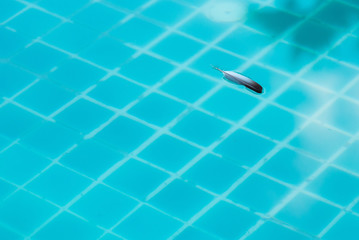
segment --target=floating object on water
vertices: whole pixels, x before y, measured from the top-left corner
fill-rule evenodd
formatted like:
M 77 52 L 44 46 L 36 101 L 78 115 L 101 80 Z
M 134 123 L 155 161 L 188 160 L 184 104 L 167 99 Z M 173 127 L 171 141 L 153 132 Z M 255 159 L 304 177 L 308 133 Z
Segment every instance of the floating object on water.
M 261 85 L 249 78 L 243 75 L 233 71 L 225 71 L 217 67 L 213 66 L 211 66 L 215 69 L 223 73 L 223 78 L 233 83 L 240 85 L 242 85 L 251 90 L 257 93 L 263 93 L 263 89 Z

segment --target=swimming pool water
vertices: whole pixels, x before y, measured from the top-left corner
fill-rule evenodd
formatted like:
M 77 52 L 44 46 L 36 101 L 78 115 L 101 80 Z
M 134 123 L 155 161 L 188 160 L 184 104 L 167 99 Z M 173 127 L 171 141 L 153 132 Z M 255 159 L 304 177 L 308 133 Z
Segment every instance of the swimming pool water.
M 0 239 L 69 240 L 137 240 L 148 239 L 203 240 L 226 239 L 235 240 L 296 239 L 359 239 L 359 0 L 296 1 L 292 0 L 130 0 L 1 0 L 0 8 Z M 264 87 L 264 94 L 258 95 L 222 80 L 221 74 L 211 68 L 211 64 L 226 70 L 235 70 L 249 76 Z

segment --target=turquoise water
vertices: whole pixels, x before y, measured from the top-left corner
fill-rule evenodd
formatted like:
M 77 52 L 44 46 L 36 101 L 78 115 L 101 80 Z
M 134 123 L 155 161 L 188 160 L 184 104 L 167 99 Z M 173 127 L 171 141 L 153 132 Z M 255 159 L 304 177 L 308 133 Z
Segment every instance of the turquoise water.
M 359 0 L 296 1 L 292 0 L 225 1 L 213 0 L 0 0 L 0 240 L 30 239 L 39 240 L 159 240 L 163 239 L 198 240 L 228 239 L 232 240 L 309 239 L 359 239 Z M 258 95 L 221 79 L 221 74 L 211 68 L 211 63 L 225 70 L 235 70 L 249 76 L 264 87 L 266 93 Z

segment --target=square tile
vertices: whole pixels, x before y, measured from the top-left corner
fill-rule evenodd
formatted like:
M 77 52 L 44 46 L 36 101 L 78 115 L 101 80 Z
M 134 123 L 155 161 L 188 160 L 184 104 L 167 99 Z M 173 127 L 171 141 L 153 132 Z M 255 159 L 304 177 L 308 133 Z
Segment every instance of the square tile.
M 314 156 L 324 160 L 328 160 L 333 154 L 349 140 L 348 136 L 342 134 L 333 130 L 327 128 L 319 124 L 315 123 L 311 123 L 300 132 L 296 137 L 291 140 L 289 144 L 295 147 L 305 151 Z
M 253 166 L 262 158 L 274 147 L 274 143 L 249 132 L 241 129 L 239 129 L 224 140 L 214 151 L 220 154 L 225 158 L 235 163 L 236 164 L 248 166 Z
M 246 29 L 248 28 L 239 27 L 225 38 L 217 44 L 217 45 L 234 53 L 249 58 L 260 52 L 264 48 L 270 44 L 274 40 L 269 37 L 265 35 L 252 30 Z
M 329 56 L 333 57 L 338 60 L 346 62 L 350 64 L 356 65 L 358 68 L 359 64 L 359 60 L 351 53 L 359 51 L 359 38 L 350 36 L 348 36 L 341 44 L 337 46 L 332 50 L 329 52 Z
M 246 170 L 232 163 L 221 158 L 211 154 L 208 154 L 199 161 L 187 171 L 183 174 L 183 178 L 187 180 L 196 185 L 198 185 L 216 193 L 222 193 L 226 190 L 238 179 L 246 172 Z
M 139 152 L 139 157 L 151 162 L 172 172 L 176 172 L 189 162 L 198 154 L 200 150 L 189 144 L 176 138 L 172 137 L 168 135 L 162 135 L 154 141 L 140 153 Z
M 108 120 L 115 114 L 111 111 L 103 107 L 91 102 L 84 99 L 80 99 L 72 104 L 55 116 L 55 120 L 60 122 L 85 134 L 86 134 L 96 129 Z
M 18 233 L 16 233 L 2 226 L 0 226 L 0 235 L 2 238 L 2 240 L 22 240 L 24 236 L 18 235 Z
M 291 189 L 283 185 L 258 174 L 252 174 L 242 183 L 235 189 L 231 192 L 228 198 L 237 203 L 239 203 L 249 208 L 253 211 L 257 212 L 267 213 L 272 210 L 275 206 L 279 205 L 284 198 L 286 196 L 290 193 Z
M 84 26 L 78 24 L 72 23 L 67 22 L 62 24 L 61 26 L 52 31 L 43 38 L 44 41 L 50 44 L 72 53 L 77 53 L 85 48 L 95 41 L 99 35 L 99 34 Z
M 25 5 L 19 2 L 18 2 L 11 0 L 4 0 L 0 2 L 0 22 L 2 22 L 6 20 L 18 12 L 25 7 Z
M 151 86 L 157 84 L 163 80 L 163 78 L 173 70 L 174 70 L 174 66 L 166 62 L 145 54 L 143 54 L 138 57 L 132 60 L 121 67 L 120 73 L 140 83 Z
M 244 234 L 255 224 L 259 217 L 253 214 L 226 202 L 221 201 L 215 205 L 193 224 L 206 231 L 215 235 L 221 239 L 238 239 Z
M 141 86 L 116 76 L 113 76 L 108 79 L 99 83 L 94 89 L 87 94 L 89 96 L 107 105 L 117 108 L 122 108 L 134 101 L 147 89 Z
M 6 60 L 14 55 L 19 51 L 20 51 L 25 48 L 26 44 L 30 41 L 29 40 L 21 36 L 16 32 L 11 31 L 5 28 L 0 28 L 0 34 L 1 42 L 3 46 L 1 49 L 0 56 L 1 61 L 2 59 Z
M 321 201 L 315 199 L 307 195 L 299 194 L 290 202 L 275 215 L 275 219 L 276 218 L 289 224 L 301 230 L 313 235 L 317 235 L 333 220 L 340 211 L 340 209 L 334 207 L 328 204 Z
M 142 47 L 146 45 L 152 41 L 162 33 L 166 30 L 154 24 L 139 18 L 134 17 L 129 20 L 113 29 L 109 34 L 114 37 L 117 38 L 126 43 L 134 44 L 134 45 Z
M 48 81 L 44 80 L 41 80 L 35 84 L 15 98 L 15 101 L 40 113 L 47 116 L 49 115 L 64 105 L 76 96 L 69 91 L 66 90 Z
M 314 114 L 326 104 L 334 97 L 333 94 L 327 92 L 315 87 L 309 85 L 304 82 L 300 82 L 296 81 L 291 85 L 280 95 L 274 101 L 297 112 L 304 114 L 308 116 L 312 116 Z
M 52 12 L 60 15 L 66 17 L 71 15 L 78 10 L 86 5 L 91 0 L 78 0 L 75 2 L 71 0 L 63 0 L 60 2 L 56 0 L 40 0 L 38 4 L 40 6 Z
M 36 126 L 42 120 L 38 117 L 22 109 L 15 105 L 11 104 L 8 104 L 0 108 L 0 134 L 12 140 L 14 140 L 23 136 Z
M 134 50 L 128 47 L 122 43 L 118 41 L 108 37 L 103 37 L 95 42 L 95 43 L 85 50 L 86 51 L 81 52 L 80 56 L 85 58 L 105 68 L 112 69 L 119 67 L 122 64 L 128 59 L 129 59 L 134 52 Z
M 113 234 L 108 233 L 106 234 L 102 237 L 98 240 L 123 240 L 123 238 L 121 238 Z
M 71 240 L 95 240 L 99 238 L 104 231 L 89 223 L 67 212 L 63 212 L 54 219 L 32 237 L 37 240 L 46 240 L 50 239 L 55 240 L 64 240 L 62 239 Z
M 297 115 L 272 105 L 269 105 L 248 122 L 244 125 L 247 127 L 255 131 L 265 135 L 273 139 L 278 140 L 282 140 L 289 136 L 290 134 L 299 129 L 302 125 L 304 123 L 305 119 Z
M 36 43 L 25 49 L 17 55 L 12 59 L 15 63 L 39 74 L 44 74 L 57 65 L 59 62 L 67 57 L 64 53 L 44 45 L 40 43 Z
M 355 240 L 357 239 L 359 235 L 359 231 L 358 227 L 359 223 L 359 217 L 349 213 L 347 213 L 326 233 L 323 237 L 324 240 L 333 240 L 338 239 Z
M 79 200 L 75 204 L 71 206 L 70 210 L 76 213 L 85 218 L 90 222 L 99 225 L 108 229 L 115 225 L 118 221 L 131 211 L 137 204 L 136 201 L 124 195 L 101 184 L 98 185 L 87 193 Z
M 0 200 L 2 203 L 4 199 L 5 200 L 8 196 L 10 194 L 16 190 L 17 188 L 17 187 L 5 181 L 1 180 L 0 181 Z M 1 237 L 1 233 L 0 235 Z
M 322 3 L 322 2 L 317 0 L 315 1 L 292 1 L 290 2 L 286 0 L 274 0 L 273 4 L 278 7 L 282 8 L 301 15 L 307 15 L 310 13 L 311 13 L 317 9 Z
M 64 164 L 64 165 L 84 174 L 92 178 L 96 179 L 108 169 L 123 158 L 123 155 L 113 150 L 106 146 L 95 141 L 91 139 L 82 142 L 74 149 L 70 152 L 66 154 L 60 159 L 60 163 Z
M 43 35 L 49 31 L 62 21 L 58 18 L 37 9 L 33 8 L 29 8 L 29 9 L 22 13 L 17 16 L 7 23 L 7 25 L 14 29 L 21 34 L 28 35 L 34 38 L 39 37 Z
M 116 24 L 126 16 L 125 14 L 98 2 L 95 2 L 82 10 L 71 18 L 76 22 L 86 25 L 91 28 L 98 31 L 103 32 L 107 31 L 111 27 Z
M 40 173 L 47 165 L 51 163 L 50 161 L 40 156 L 35 153 L 28 150 L 17 144 L 9 148 L 5 151 L 0 154 L 0 176 L 5 179 L 16 184 L 21 185 L 28 181 L 36 175 Z
M 69 59 L 59 66 L 57 67 L 55 71 L 49 74 L 49 78 L 65 86 L 73 89 L 78 91 L 82 91 L 94 84 L 98 82 L 100 79 L 106 75 L 106 72 L 101 69 L 77 59 Z
M 342 153 L 335 159 L 334 164 L 347 169 L 347 170 L 355 172 L 359 174 L 359 165 L 357 164 L 357 160 L 359 157 L 359 141 L 355 141 L 348 146 L 347 147 L 343 153 Z
M 259 31 L 272 36 L 276 37 L 281 34 L 282 34 L 299 22 L 301 18 L 286 12 L 270 7 L 263 7 L 251 14 L 248 19 L 244 24 Z
M 20 190 L 10 197 L 3 202 L 0 207 L 0 221 L 3 225 L 8 226 L 12 229 L 24 235 L 29 235 L 37 228 L 42 224 L 58 210 L 55 206 L 22 190 Z
M 127 239 L 137 240 L 148 239 L 166 239 L 173 234 L 176 230 L 182 226 L 182 223 L 168 216 L 161 213 L 154 209 L 144 205 L 126 219 L 118 226 L 114 230 L 114 232 L 119 234 Z M 141 229 L 141 231 L 138 230 Z
M 148 194 L 154 190 L 170 176 L 168 174 L 146 164 L 133 159 L 130 159 L 114 172 L 104 180 L 105 183 L 125 193 L 140 199 L 144 200 Z
M 43 197 L 43 198 L 51 201 L 62 206 L 66 205 L 72 199 L 83 191 L 87 186 L 91 184 L 90 180 L 82 176 L 59 165 L 53 165 L 34 180 L 26 186 L 27 189 Z M 68 183 L 72 184 L 64 184 L 64 178 Z
M 207 114 L 203 113 L 199 111 L 193 111 L 187 115 L 174 126 L 170 131 L 178 135 L 203 146 L 207 146 L 218 140 L 221 135 L 229 129 L 229 124 L 222 121 Z
M 132 151 L 138 147 L 148 138 L 154 133 L 154 130 L 138 122 L 123 116 L 120 116 L 108 125 L 96 135 L 96 138 L 102 140 L 107 143 L 115 147 L 120 151 L 125 152 L 123 153 L 128 153 Z
M 205 46 L 198 42 L 191 39 L 175 33 L 172 33 L 166 38 L 160 42 L 151 49 L 154 52 L 179 63 L 182 63 L 193 57 L 195 55 Z
M 171 215 L 179 218 L 186 221 L 193 217 L 197 213 L 209 203 L 214 197 L 205 192 L 187 183 L 180 180 L 174 180 L 152 198 L 151 198 L 149 202 L 160 209 Z
M 193 103 L 207 93 L 211 88 L 215 86 L 214 82 L 195 74 L 188 71 L 183 70 L 178 74 L 173 77 L 162 85 L 161 85 L 160 89 L 172 95 L 188 102 Z
M 1 77 L 0 86 L 0 96 L 5 97 L 10 97 L 12 96 L 24 88 L 28 85 L 35 80 L 36 77 L 24 71 L 19 68 L 12 66 L 8 64 L 0 64 L 0 73 Z
M 323 172 L 313 180 L 309 184 L 306 189 L 311 192 L 331 201 L 341 205 L 345 207 L 349 204 L 356 198 L 359 196 L 359 178 L 355 176 L 340 170 L 333 167 L 329 167 Z
M 355 100 L 359 100 L 359 82 L 357 82 L 349 88 L 349 89 L 344 93 L 348 96 L 355 99 Z
M 307 180 L 309 176 L 321 166 L 321 163 L 311 158 L 291 150 L 286 148 L 284 148 L 277 153 L 264 164 L 259 170 L 259 171 L 269 175 L 280 180 L 297 186 L 301 184 Z
M 134 10 L 141 7 L 147 3 L 147 0 L 138 0 L 134 1 L 120 0 L 108 0 L 112 5 L 116 7 L 130 9 L 130 10 Z
M 349 133 L 356 133 L 359 129 L 358 123 L 359 119 L 359 105 L 353 102 L 351 102 L 341 98 L 339 98 L 333 103 L 323 112 L 319 115 L 318 119 L 323 122 L 345 131 Z
M 152 93 L 139 101 L 135 106 L 128 110 L 128 114 L 129 113 L 149 123 L 154 124 L 160 126 L 164 126 L 179 116 L 185 109 L 186 105 L 159 94 L 155 93 Z
M 203 232 L 196 228 L 192 227 L 187 227 L 187 228 L 174 238 L 174 240 L 218 240 L 218 238 Z
M 296 74 L 304 67 L 309 63 L 314 60 L 317 56 L 312 53 L 300 48 L 290 45 L 283 43 L 278 43 L 266 54 L 259 60 L 262 63 L 286 72 L 292 74 Z

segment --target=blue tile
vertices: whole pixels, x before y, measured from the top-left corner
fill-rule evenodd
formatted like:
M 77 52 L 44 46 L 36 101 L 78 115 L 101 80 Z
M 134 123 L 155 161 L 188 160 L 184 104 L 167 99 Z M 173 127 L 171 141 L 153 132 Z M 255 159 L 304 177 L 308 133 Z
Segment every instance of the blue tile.
M 20 235 L 17 234 L 19 233 L 16 233 L 7 229 L 2 226 L 0 226 L 0 236 L 2 240 L 20 240 L 24 239 L 24 237 Z
M 205 41 L 210 42 L 217 38 L 231 26 L 231 24 L 223 22 L 216 22 L 212 21 L 203 14 L 197 14 L 189 21 L 180 27 L 179 30 L 190 35 Z
M 357 202 L 356 205 L 353 206 L 351 210 L 357 213 L 359 213 L 359 202 Z
M 215 152 L 219 153 L 225 158 L 237 164 L 249 166 L 253 166 L 266 154 L 274 147 L 274 143 L 249 132 L 240 129 L 233 133 L 228 137 L 216 148 L 215 147 Z
M 127 162 L 105 179 L 105 183 L 123 192 L 140 199 L 145 199 L 146 196 L 154 190 L 169 177 L 169 175 L 161 171 L 146 164 L 133 159 L 131 159 Z
M 322 24 L 316 22 L 312 20 L 309 20 L 300 25 L 287 39 L 291 42 L 311 49 L 320 53 L 329 49 L 343 34 L 343 32 L 338 31 L 332 27 Z
M 312 53 L 294 46 L 283 43 L 279 43 L 274 46 L 271 50 L 260 59 L 260 62 L 264 64 L 292 74 L 296 74 L 298 72 L 309 63 L 317 57 Z
M 312 239 L 299 233 L 282 226 L 268 221 L 265 223 L 258 229 L 250 235 L 247 239 L 250 240 L 264 240 L 281 239 L 302 240 L 307 240 Z
M 50 69 L 54 67 L 62 60 L 67 56 L 64 53 L 39 43 L 36 43 L 23 50 L 20 54 L 16 55 L 13 59 L 14 62 L 36 73 L 41 74 L 47 73 Z
M 324 240 L 332 240 L 339 239 L 354 240 L 358 239 L 359 235 L 359 231 L 358 227 L 359 223 L 359 217 L 349 213 L 347 213 L 326 233 L 323 237 Z
M 158 36 L 166 30 L 152 23 L 139 18 L 135 17 L 133 18 L 112 30 L 109 34 L 114 37 L 119 39 L 127 43 L 130 43 L 142 47 L 152 41 Z
M 149 1 L 147 0 L 138 0 L 134 1 L 120 0 L 109 0 L 106 2 L 110 2 L 113 6 L 121 8 L 127 8 L 125 9 L 136 10 L 134 9 L 139 8 L 146 4 Z
M 86 27 L 82 26 L 78 24 L 70 23 L 64 23 L 59 27 L 52 31 L 43 38 L 44 41 L 50 44 L 72 53 L 77 53 L 85 48 L 94 42 L 98 38 L 99 34 Z
M 280 108 L 276 107 L 272 105 L 268 105 L 259 113 L 247 123 L 246 122 L 245 126 L 253 130 L 271 138 L 277 140 L 282 140 L 289 136 L 293 132 L 297 130 L 303 125 L 304 119 L 294 114 Z
M 347 136 L 316 123 L 312 123 L 306 127 L 294 138 L 290 141 L 290 145 L 303 150 L 321 159 L 326 160 L 348 141 L 348 137 Z
M 112 234 L 108 233 L 107 234 L 100 238 L 99 240 L 123 240 L 123 238 L 121 238 Z
M 330 24 L 334 26 L 344 28 L 342 29 L 348 30 L 352 29 L 357 23 L 359 19 L 359 10 L 346 4 L 335 1 L 331 1 L 314 16 L 316 18 L 326 23 Z
M 0 151 L 1 151 L 11 143 L 10 139 L 7 138 L 0 133 Z
M 343 65 L 338 62 L 333 61 L 326 58 L 324 58 L 319 61 L 310 69 L 303 75 L 303 79 L 319 86 L 336 92 L 344 87 L 357 76 L 358 72 L 352 68 Z
M 199 153 L 199 149 L 192 146 L 187 143 L 180 140 L 172 137 L 168 135 L 163 135 L 154 141 L 138 155 L 140 157 L 172 172 L 176 172 L 189 162 L 194 157 Z
M 18 12 L 25 7 L 25 5 L 19 2 L 18 2 L 11 0 L 4 0 L 0 2 L 0 22 L 6 21 L 9 18 Z
M 154 124 L 159 126 L 163 126 L 174 120 L 179 114 L 185 110 L 186 106 L 183 104 L 171 99 L 164 96 L 156 93 L 152 93 L 144 98 L 134 106 L 127 112 L 149 123 Z
M 174 216 L 186 221 L 193 217 L 197 213 L 209 203 L 214 197 L 205 192 L 187 183 L 180 180 L 174 180 L 152 198 L 149 202 L 154 206 L 164 211 L 172 216 Z
M 349 89 L 344 93 L 348 96 L 356 100 L 359 100 L 359 82 L 357 82 L 349 88 Z
M 181 0 L 181 2 L 186 2 L 184 3 L 190 4 L 196 6 L 200 6 L 206 3 L 208 1 L 204 0 Z
M 270 7 L 265 7 L 259 9 L 259 10 L 250 15 L 247 21 L 245 21 L 245 25 L 255 29 L 266 34 L 276 37 L 279 35 L 284 33 L 291 28 L 300 21 L 300 18 L 296 16 L 286 12 Z
M 235 189 L 232 191 L 228 198 L 237 203 L 239 203 L 249 208 L 254 211 L 258 212 L 267 213 L 275 207 L 279 203 L 283 200 L 285 196 L 289 194 L 291 189 L 285 186 L 267 178 L 257 174 L 254 174 L 249 177 Z
M 86 178 L 81 176 L 76 173 L 58 165 L 53 165 L 34 180 L 26 186 L 27 189 L 41 196 L 45 199 L 49 200 L 57 204 L 61 205 L 65 205 L 77 195 L 81 193 L 87 186 L 91 184 L 91 181 Z M 68 183 L 72 184 L 64 184 L 65 178 Z
M 144 205 L 131 215 L 117 227 L 114 230 L 114 232 L 119 234 L 127 239 L 136 240 L 150 239 L 163 240 L 168 239 L 180 226 L 181 228 L 182 223 L 170 217 L 159 212 L 154 209 Z M 138 230 L 141 229 L 141 231 Z
M 108 7 L 98 2 L 94 2 L 94 3 L 90 5 L 86 8 L 77 13 L 72 19 L 76 22 L 86 25 L 91 28 L 98 31 L 104 32 L 124 18 L 125 14 L 121 12 L 117 11 L 113 8 Z
M 234 31 L 221 41 L 217 45 L 232 52 L 249 58 L 260 52 L 264 48 L 273 40 L 266 35 L 241 27 Z
M 37 4 L 52 12 L 66 17 L 71 15 L 78 10 L 86 5 L 91 0 L 78 0 L 75 2 L 71 0 L 63 0 L 60 2 L 56 0 L 39 0 L 41 1 Z
M 137 204 L 136 201 L 122 194 L 103 185 L 97 185 L 96 187 L 87 193 L 70 208 L 70 210 L 76 213 L 85 218 L 92 223 L 102 226 L 106 228 L 110 228 L 115 225 L 118 221 L 131 211 Z
M 196 101 L 206 93 L 213 87 L 214 87 L 215 83 L 209 80 L 198 75 L 196 75 L 188 71 L 182 71 L 176 75 L 161 86 L 160 89 L 170 94 L 188 102 L 192 103 Z
M 28 85 L 35 80 L 35 76 L 32 75 L 16 67 L 6 64 L 0 64 L 0 74 L 2 77 L 0 83 L 0 96 L 9 97 L 13 96 L 15 94 L 24 88 Z
M 319 0 L 309 1 L 292 1 L 290 2 L 286 0 L 274 0 L 273 4 L 276 6 L 290 11 L 301 15 L 307 15 L 311 13 L 317 9 L 322 3 L 323 2 Z
M 71 59 L 66 61 L 61 65 L 53 72 L 49 73 L 49 78 L 67 87 L 80 91 L 84 90 L 94 84 L 98 82 L 102 77 L 106 75 L 106 72 L 94 66 L 77 59 Z
M 0 180 L 0 200 L 1 202 L 11 193 L 16 190 L 16 187 L 7 182 L 6 182 L 2 180 Z
M 152 51 L 170 59 L 171 60 L 181 63 L 184 62 L 195 55 L 197 53 L 204 47 L 204 45 L 198 42 L 175 33 L 173 33 L 152 48 Z
M 280 95 L 274 100 L 280 104 L 293 110 L 306 115 L 311 116 L 317 112 L 324 105 L 328 103 L 328 101 L 334 96 L 330 93 L 326 92 L 314 87 L 309 85 L 304 82 L 296 82 L 290 86 Z
M 12 104 L 8 104 L 0 108 L 0 134 L 1 134 L 13 140 L 23 136 L 38 124 L 40 123 L 40 118 Z
M 357 161 L 359 154 L 359 141 L 355 141 L 349 145 L 345 150 L 345 151 L 338 156 L 335 160 L 334 163 L 339 166 L 342 167 L 343 167 L 351 171 L 355 172 L 359 174 L 359 164 L 358 166 Z
M 103 67 L 110 69 L 117 68 L 127 60 L 134 53 L 133 49 L 126 46 L 122 43 L 113 39 L 108 37 L 105 37 L 98 40 L 91 46 L 79 55 Z
M 161 0 L 163 1 L 156 2 L 146 9 L 141 13 L 145 16 L 156 20 L 164 24 L 172 26 L 176 24 L 186 17 L 190 14 L 192 9 L 174 1 L 168 0 Z
M 339 61 L 343 61 L 354 65 L 359 66 L 359 60 L 351 53 L 359 51 L 359 38 L 350 36 L 348 36 L 341 44 L 337 46 L 332 50 L 329 52 L 329 56 L 333 57 L 339 60 Z
M 222 239 L 238 239 L 249 230 L 249 228 L 253 226 L 259 218 L 253 214 L 226 202 L 221 201 L 214 206 L 193 224 L 204 230 L 217 236 Z
M 78 141 L 80 136 L 74 132 L 55 123 L 46 122 L 42 124 L 39 128 L 33 131 L 19 142 L 22 143 L 38 151 L 46 156 L 50 158 L 56 158 L 65 151 L 72 146 Z
M 52 215 L 57 211 L 57 208 L 49 203 L 34 196 L 24 191 L 20 190 L 5 201 L 1 203 L 0 210 L 0 221 L 3 225 L 8 226 L 21 234 L 28 235 L 31 233 L 48 219 Z
M 120 73 L 140 83 L 148 85 L 153 85 L 157 84 L 162 81 L 162 79 L 174 69 L 174 66 L 166 62 L 145 54 L 142 55 L 132 60 L 126 64 L 121 67 Z
M 238 179 L 245 173 L 244 169 L 232 163 L 214 155 L 208 154 L 193 166 L 189 170 L 183 174 L 183 178 L 188 180 L 195 185 L 198 185 L 216 193 L 222 193 L 226 190 Z
M 131 152 L 133 150 L 138 147 L 148 138 L 153 134 L 154 130 L 140 123 L 128 118 L 121 116 L 112 122 L 97 134 L 96 138 L 100 139 L 113 146 L 120 151 L 127 153 Z
M 54 219 L 38 232 L 34 235 L 33 240 L 46 240 L 50 239 L 55 240 L 64 240 L 62 239 L 71 240 L 95 240 L 99 238 L 103 234 L 103 230 L 102 230 L 91 224 L 67 212 L 63 212 Z
M 320 162 L 316 161 L 313 159 L 291 150 L 284 148 L 266 162 L 259 170 L 262 172 L 287 183 L 295 185 L 299 185 L 305 181 L 311 174 L 321 166 Z
M 55 120 L 60 122 L 85 134 L 90 132 L 94 130 L 107 121 L 111 117 L 115 114 L 111 111 L 96 104 L 91 102 L 84 99 L 80 99 L 74 103 L 69 106 L 57 115 L 55 116 Z
M 199 111 L 193 111 L 177 123 L 177 125 L 172 128 L 170 131 L 180 136 L 203 146 L 207 146 L 218 140 L 221 135 L 229 128 L 229 124 L 222 121 L 207 114 L 203 113 Z
M 307 187 L 307 190 L 323 197 L 331 201 L 341 205 L 346 206 L 352 202 L 359 194 L 359 188 L 358 190 L 359 182 L 359 178 L 355 176 L 335 168 L 329 167 L 312 181 Z
M 82 142 L 74 149 L 70 152 L 65 155 L 60 159 L 60 163 L 61 163 L 68 167 L 86 175 L 92 178 L 96 179 L 108 169 L 123 158 L 124 156 L 106 146 L 95 141 L 90 139 Z
M 213 240 L 220 239 L 215 237 L 197 229 L 193 227 L 188 227 L 183 231 L 178 235 L 178 236 L 173 239 L 177 240 Z
M 310 234 L 315 235 L 319 234 L 336 216 L 340 211 L 340 210 L 328 204 L 303 194 L 299 194 L 280 211 L 275 215 L 276 218 Z
M 33 8 L 29 8 L 29 9 L 17 16 L 9 22 L 6 24 L 21 34 L 29 35 L 34 38 L 42 35 L 46 33 L 60 23 L 62 23 L 60 19 L 37 9 Z
M 4 28 L 0 28 L 1 48 L 0 55 L 0 59 L 7 59 L 12 56 L 16 54 L 18 51 L 23 49 L 28 42 L 28 40 L 24 38 L 17 33 Z
M 19 185 L 21 185 L 32 178 L 37 174 L 41 172 L 50 162 L 50 161 L 24 148 L 19 145 L 15 145 L 0 154 L 0 176 L 5 179 Z
M 349 133 L 356 133 L 359 129 L 358 123 L 359 119 L 359 113 L 358 111 L 359 105 L 353 102 L 351 102 L 341 98 L 339 98 L 333 103 L 323 112 L 321 113 L 317 119 L 325 123 L 336 127 Z
M 143 87 L 131 82 L 117 76 L 113 76 L 105 81 L 101 82 L 90 92 L 87 95 L 103 103 L 111 106 L 117 108 L 122 108 L 138 98 L 146 89 Z
M 15 101 L 40 113 L 44 115 L 49 115 L 64 105 L 76 96 L 72 93 L 50 82 L 45 80 L 41 80 L 21 94 L 15 98 Z

